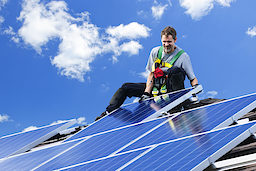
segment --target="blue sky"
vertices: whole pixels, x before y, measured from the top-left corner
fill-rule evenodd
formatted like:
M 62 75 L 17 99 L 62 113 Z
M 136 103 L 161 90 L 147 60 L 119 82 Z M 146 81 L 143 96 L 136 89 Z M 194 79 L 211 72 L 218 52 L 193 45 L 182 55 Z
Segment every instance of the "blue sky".
M 92 123 L 96 116 L 101 115 L 115 91 L 125 82 L 145 82 L 145 68 L 151 48 L 160 45 L 160 32 L 166 26 L 171 25 L 177 30 L 178 36 L 177 44 L 190 55 L 195 74 L 204 88 L 204 92 L 200 95 L 200 99 L 209 97 L 224 98 L 230 98 L 255 92 L 256 81 L 254 78 L 256 58 L 256 19 L 254 15 L 255 0 L 145 0 L 131 0 L 127 1 L 113 0 L 104 1 L 72 0 L 59 1 L 43 0 L 0 0 L 0 97 L 0 136 L 33 128 L 59 121 L 76 118 L 81 124 Z M 186 81 L 186 85 L 188 88 L 190 82 Z M 127 100 L 126 103 L 133 101 Z

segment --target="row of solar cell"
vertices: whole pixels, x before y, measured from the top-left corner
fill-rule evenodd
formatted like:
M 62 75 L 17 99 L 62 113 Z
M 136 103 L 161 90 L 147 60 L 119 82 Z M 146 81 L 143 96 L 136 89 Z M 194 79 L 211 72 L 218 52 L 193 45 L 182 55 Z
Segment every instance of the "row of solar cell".
M 66 141 L 77 139 L 106 131 L 122 127 L 136 123 L 140 122 L 145 119 L 156 113 L 166 107 L 170 106 L 171 108 L 174 107 L 187 99 L 192 96 L 192 94 L 198 93 L 202 90 L 202 86 L 199 86 L 195 88 L 190 88 L 175 92 L 170 93 L 162 96 L 160 100 L 156 101 L 154 99 L 150 99 L 145 101 L 141 103 L 133 103 L 122 107 L 118 109 L 106 117 L 91 125 L 82 131 L 81 131 L 70 138 Z
M 216 104 L 203 107 L 189 111 L 180 113 L 171 118 L 162 118 L 129 126 L 122 129 L 113 129 L 112 131 L 88 137 L 81 141 L 70 141 L 61 145 L 52 148 L 54 152 L 50 155 L 51 151 L 49 148 L 13 157 L 0 161 L 0 169 L 3 165 L 7 170 L 12 170 L 19 167 L 19 166 L 15 164 L 22 160 L 23 164 L 27 165 L 28 170 L 35 168 L 42 170 L 55 169 L 83 163 L 88 163 L 90 166 L 92 161 L 95 163 L 101 162 L 100 158 L 108 160 L 113 159 L 109 156 L 116 156 L 115 158 L 119 158 L 118 155 L 122 156 L 127 154 L 120 155 L 120 151 L 126 153 L 130 156 L 137 156 L 129 152 L 136 150 L 139 156 L 147 155 L 146 153 L 151 154 L 150 150 L 154 151 L 159 148 L 167 142 L 172 143 L 177 142 L 177 140 L 182 141 L 182 139 L 189 139 L 189 136 L 196 136 L 192 134 L 196 134 L 216 128 L 222 125 L 228 124 L 236 118 L 246 113 L 255 107 L 256 94 L 253 94 L 229 100 Z M 130 162 L 121 163 L 120 162 L 118 168 L 125 164 L 129 167 Z M 31 159 L 41 161 L 37 162 L 31 163 Z M 137 148 L 143 148 L 139 152 Z M 159 144 L 163 144 L 160 147 Z M 104 165 L 98 165 L 101 167 Z M 41 157 L 43 155 L 46 157 Z
M 160 143 L 164 141 L 168 141 L 174 139 L 211 130 L 215 128 L 219 128 L 219 125 L 222 125 L 222 127 L 230 125 L 233 121 L 233 117 L 239 113 L 239 115 L 244 115 L 253 109 L 256 105 L 256 94 L 251 95 L 224 101 L 219 103 L 202 107 L 192 110 L 183 112 L 174 117 L 167 122 L 156 130 L 149 134 L 148 134 L 132 144 L 123 150 L 130 150 L 154 144 Z M 243 113 L 240 112 L 243 111 Z
M 256 127 L 255 122 L 247 124 L 240 125 L 218 130 L 211 131 L 206 133 L 185 138 L 175 141 L 163 142 L 154 146 L 149 146 L 142 149 L 127 152 L 116 155 L 80 163 L 77 157 L 68 156 L 62 156 L 57 160 L 53 160 L 38 168 L 38 170 L 52 170 L 54 169 L 63 170 L 135 170 L 203 170 L 211 164 L 210 161 L 213 162 L 247 138 L 254 132 L 256 131 Z M 76 161 L 69 162 L 74 159 Z M 62 158 L 64 161 L 60 162 Z
M 116 151 L 116 154 L 122 150 L 127 152 L 127 150 L 134 150 L 143 147 L 157 144 L 168 141 L 173 141 L 178 138 L 184 138 L 184 136 L 191 136 L 194 134 L 213 129 L 214 128 L 223 121 L 227 120 L 231 116 L 236 112 L 254 103 L 255 103 L 256 95 L 251 95 L 230 100 L 216 104 L 182 113 L 175 117 L 175 120 L 171 118 L 162 118 L 139 124 L 133 126 L 92 137 L 81 142 L 76 146 L 59 156 L 48 161 L 46 165 L 50 166 L 55 165 L 59 167 L 63 167 L 79 163 L 88 162 L 88 161 L 108 156 Z M 208 123 L 194 122 L 197 118 L 202 116 L 206 121 L 208 117 L 221 118 L 218 122 L 215 122 L 209 118 Z M 226 111 L 224 107 L 231 104 L 236 106 L 242 103 L 237 110 Z M 34 159 L 41 158 L 39 151 L 34 156 L 33 153 L 24 154 Z M 14 158 L 12 158 L 14 164 L 16 163 Z M 16 160 L 20 160 L 18 156 Z M 26 162 L 23 158 L 24 164 Z M 231 112 L 231 114 L 226 114 Z M 190 115 L 194 114 L 194 116 Z
M 3 158 L 12 155 L 24 152 L 39 144 L 53 136 L 57 134 L 61 131 L 69 127 L 75 123 L 75 119 L 70 121 L 61 123 L 47 126 L 39 128 L 35 130 L 24 132 L 14 134 L 3 137 L 0 138 L 0 158 Z

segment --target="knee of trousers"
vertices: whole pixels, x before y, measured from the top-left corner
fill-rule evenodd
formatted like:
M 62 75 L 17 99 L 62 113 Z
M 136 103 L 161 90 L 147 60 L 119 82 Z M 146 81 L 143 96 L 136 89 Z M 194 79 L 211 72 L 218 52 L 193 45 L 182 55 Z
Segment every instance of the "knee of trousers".
M 120 89 L 123 89 L 124 91 L 127 90 L 130 84 L 131 83 L 124 83 L 121 87 Z

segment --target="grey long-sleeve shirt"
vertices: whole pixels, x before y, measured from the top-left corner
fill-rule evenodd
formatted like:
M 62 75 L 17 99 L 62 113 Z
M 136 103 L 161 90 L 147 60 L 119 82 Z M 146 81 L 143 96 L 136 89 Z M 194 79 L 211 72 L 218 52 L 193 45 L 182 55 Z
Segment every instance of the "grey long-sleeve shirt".
M 184 70 L 189 80 L 192 81 L 195 77 L 195 76 L 190 59 L 189 55 L 185 52 L 176 60 L 176 61 L 173 66 L 179 67 L 180 68 Z M 159 46 L 152 49 L 150 54 L 146 68 L 149 72 L 152 72 L 152 65 L 153 67 L 154 62 L 157 58 L 158 51 L 160 47 L 161 46 Z M 176 54 L 182 49 L 176 45 L 176 49 L 170 54 L 168 54 L 163 51 L 162 56 L 162 61 L 169 63 Z

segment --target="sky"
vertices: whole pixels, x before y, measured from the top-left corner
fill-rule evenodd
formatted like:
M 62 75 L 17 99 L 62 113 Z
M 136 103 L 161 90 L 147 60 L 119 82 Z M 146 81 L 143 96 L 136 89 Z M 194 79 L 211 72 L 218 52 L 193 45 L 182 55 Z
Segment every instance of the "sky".
M 115 91 L 125 82 L 146 82 L 146 76 L 145 67 L 152 47 L 161 45 L 160 31 L 169 25 L 176 29 L 178 38 L 176 44 L 187 52 L 190 56 L 195 74 L 205 91 L 199 95 L 199 99 L 210 98 L 230 98 L 248 94 L 255 92 L 256 34 L 255 0 L 131 0 L 127 1 L 113 0 L 104 1 L 100 0 L 56 0 L 0 0 L 0 136 L 33 129 L 49 124 L 71 119 L 77 119 L 79 125 L 92 123 L 96 117 L 104 111 Z M 186 87 L 190 87 L 189 80 L 185 81 Z M 131 102 L 135 99 L 127 99 L 126 104 Z

